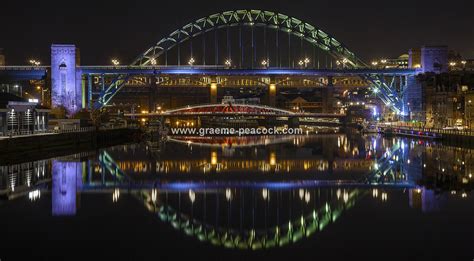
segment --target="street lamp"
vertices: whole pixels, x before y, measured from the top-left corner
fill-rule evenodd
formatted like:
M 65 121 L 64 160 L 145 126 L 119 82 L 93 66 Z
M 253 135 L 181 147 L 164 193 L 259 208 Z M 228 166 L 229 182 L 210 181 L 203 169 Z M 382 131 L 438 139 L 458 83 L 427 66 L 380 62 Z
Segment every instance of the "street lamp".
M 377 66 L 378 64 L 378 62 L 376 61 L 372 61 L 372 63 L 371 63 L 373 66 Z
M 30 59 L 29 62 L 29 63 L 34 66 L 38 66 L 42 63 L 39 61 L 34 59 Z
M 41 93 L 41 105 L 44 105 L 44 96 L 46 95 L 44 95 L 46 91 L 47 93 L 48 89 L 45 89 L 38 85 L 37 87 L 36 85 L 36 89 Z
M 262 64 L 263 67 L 267 67 L 269 65 L 269 61 L 267 60 L 262 60 L 261 64 Z
M 449 65 L 453 67 L 454 66 L 456 66 L 456 62 L 450 62 Z
M 120 65 L 120 63 L 118 59 L 112 59 L 111 61 L 114 66 L 116 66 Z
M 191 57 L 188 62 L 188 63 L 191 67 L 195 62 L 194 58 L 192 57 Z
M 225 65 L 229 67 L 231 66 L 231 60 L 230 59 L 226 59 L 225 61 Z
M 156 59 L 154 58 L 153 57 L 150 61 L 151 65 L 156 65 L 157 63 Z

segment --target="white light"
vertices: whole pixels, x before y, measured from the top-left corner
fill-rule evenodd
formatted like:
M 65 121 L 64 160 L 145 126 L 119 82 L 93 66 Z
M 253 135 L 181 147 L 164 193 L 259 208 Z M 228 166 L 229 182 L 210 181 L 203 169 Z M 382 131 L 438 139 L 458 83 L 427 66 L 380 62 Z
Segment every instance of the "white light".
M 192 57 L 191 57 L 188 62 L 189 65 L 193 65 L 195 62 L 194 58 Z
M 40 198 L 41 193 L 40 190 L 36 190 L 32 191 L 28 193 L 28 198 L 29 196 L 30 201 L 35 201 Z
M 120 191 L 119 189 L 115 189 L 112 196 L 113 196 L 113 202 L 117 202 L 120 196 Z
M 189 190 L 189 196 L 191 203 L 194 203 L 195 199 L 195 192 L 191 190 Z
M 38 99 L 28 99 L 28 102 L 33 103 L 38 103 L 39 102 Z
M 268 196 L 268 189 L 262 189 L 262 196 L 264 200 L 267 200 Z

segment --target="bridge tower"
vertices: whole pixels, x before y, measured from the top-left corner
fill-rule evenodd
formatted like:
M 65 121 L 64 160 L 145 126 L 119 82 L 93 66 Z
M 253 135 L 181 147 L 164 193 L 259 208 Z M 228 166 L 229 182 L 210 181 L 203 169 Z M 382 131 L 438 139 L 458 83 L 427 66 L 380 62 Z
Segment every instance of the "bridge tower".
M 51 47 L 51 87 L 52 107 L 64 107 L 66 110 L 68 115 L 70 116 L 74 114 L 82 108 L 82 88 L 81 73 L 76 68 L 79 64 L 79 56 L 75 45 L 59 44 L 53 44 Z

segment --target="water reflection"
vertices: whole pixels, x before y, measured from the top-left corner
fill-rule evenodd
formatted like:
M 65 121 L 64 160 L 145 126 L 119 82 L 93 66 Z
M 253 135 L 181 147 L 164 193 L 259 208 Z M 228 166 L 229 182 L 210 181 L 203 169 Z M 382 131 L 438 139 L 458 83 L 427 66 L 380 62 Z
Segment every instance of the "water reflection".
M 113 147 L 97 152 L 77 154 L 54 159 L 0 166 L 0 194 L 5 201 L 25 197 L 34 204 L 44 200 L 51 200 L 51 216 L 73 216 L 81 211 L 81 197 L 86 194 L 107 194 L 111 202 L 119 205 L 124 195 L 130 195 L 139 200 L 138 204 L 155 215 L 158 221 L 166 223 L 182 233 L 214 245 L 240 249 L 272 248 L 294 243 L 318 233 L 335 224 L 339 218 L 352 209 L 365 197 L 375 201 L 374 206 L 391 204 L 392 200 L 402 197 L 405 205 L 423 212 L 442 212 L 449 200 L 468 200 L 471 196 L 472 184 L 473 150 L 452 147 L 430 142 L 398 138 L 386 139 L 378 136 L 356 137 L 345 135 L 293 137 L 259 144 L 252 140 L 252 146 L 229 146 L 229 140 L 218 146 L 212 141 L 210 146 L 203 144 L 203 140 L 189 142 L 172 140 L 151 148 L 147 143 Z M 236 141 L 231 144 L 248 144 L 246 140 Z
M 323 230 L 338 219 L 344 212 L 349 210 L 368 191 L 356 189 L 291 189 L 287 190 L 275 189 L 229 189 L 222 190 L 205 191 L 163 192 L 154 192 L 156 196 L 147 192 L 141 192 L 140 197 L 148 210 L 156 214 L 161 221 L 168 223 L 176 229 L 201 241 L 205 241 L 218 246 L 224 246 L 230 248 L 249 249 L 270 248 L 277 247 L 296 242 Z M 336 194 L 342 194 L 338 198 Z

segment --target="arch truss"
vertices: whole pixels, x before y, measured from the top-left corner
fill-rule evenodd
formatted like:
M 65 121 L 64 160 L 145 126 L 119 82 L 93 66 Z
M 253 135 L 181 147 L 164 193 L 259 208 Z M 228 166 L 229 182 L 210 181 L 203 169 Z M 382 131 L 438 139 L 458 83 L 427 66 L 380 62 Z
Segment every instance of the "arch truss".
M 346 66 L 353 68 L 362 68 L 367 66 L 357 56 L 340 42 L 327 33 L 316 27 L 299 19 L 284 14 L 261 10 L 237 10 L 233 11 L 227 11 L 210 15 L 199 19 L 182 27 L 159 41 L 136 59 L 132 65 L 154 65 L 159 56 L 179 44 L 204 33 L 225 27 L 242 26 L 257 26 L 269 28 L 286 32 L 301 38 L 327 52 L 337 59 L 345 62 Z

